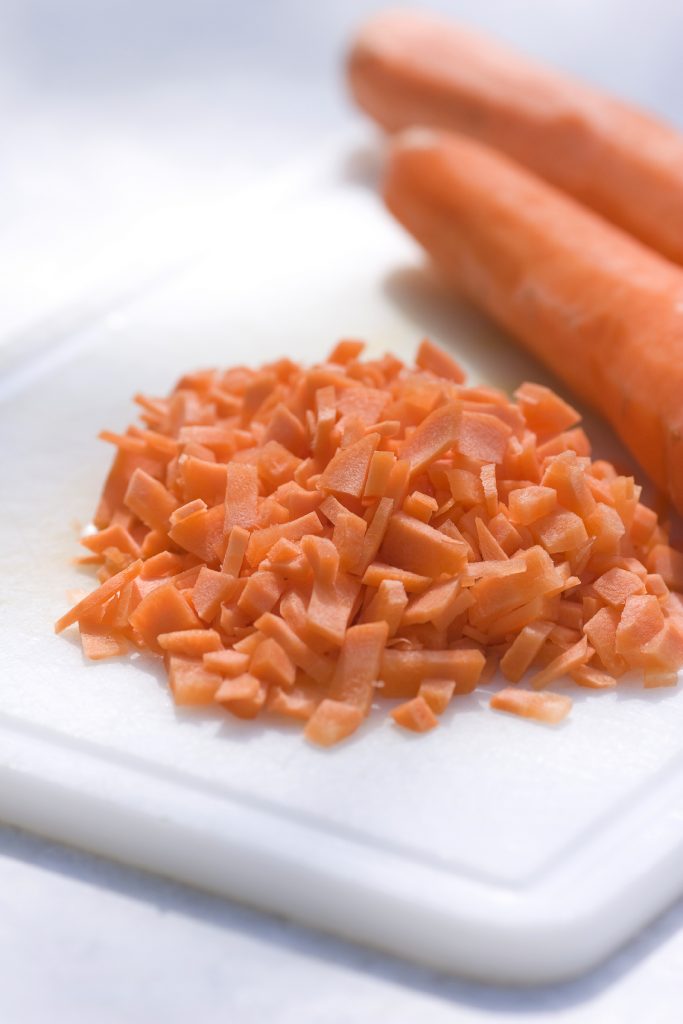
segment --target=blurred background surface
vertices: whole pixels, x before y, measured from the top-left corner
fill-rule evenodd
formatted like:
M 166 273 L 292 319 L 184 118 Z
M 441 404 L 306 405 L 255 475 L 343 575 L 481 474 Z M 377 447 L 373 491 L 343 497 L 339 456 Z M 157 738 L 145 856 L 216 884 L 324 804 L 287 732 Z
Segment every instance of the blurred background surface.
M 384 5 L 365 0 L 325 3 L 308 0 L 17 0 L 0 2 L 0 122 L 3 132 L 0 166 L 0 343 L 29 335 L 67 311 L 74 319 L 96 299 L 101 304 L 211 239 L 219 210 L 227 210 L 240 191 L 359 121 L 346 99 L 341 69 L 344 50 L 357 22 Z M 683 905 L 679 905 L 606 966 L 578 982 L 535 993 L 490 990 L 430 973 L 152 878 L 0 828 L 0 1020 L 9 1024 L 37 1021 L 138 1021 L 335 1022 L 389 1020 L 393 1023 L 459 1021 L 678 1022 L 683 1011 Z M 436 0 L 426 6 L 486 29 L 540 58 L 654 110 L 683 128 L 683 4 L 678 0 L 552 0 Z

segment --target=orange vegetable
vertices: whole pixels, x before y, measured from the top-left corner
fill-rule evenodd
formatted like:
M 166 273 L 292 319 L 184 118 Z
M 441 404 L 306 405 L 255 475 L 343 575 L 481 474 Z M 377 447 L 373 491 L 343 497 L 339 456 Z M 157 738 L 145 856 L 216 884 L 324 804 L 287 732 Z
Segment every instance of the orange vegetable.
M 675 129 L 633 107 L 522 57 L 502 45 L 426 12 L 391 11 L 376 16 L 364 26 L 349 56 L 349 79 L 359 105 L 390 132 L 413 125 L 427 125 L 465 133 L 500 150 L 675 261 L 683 263 L 683 138 Z
M 492 696 L 490 700 L 491 708 L 549 724 L 556 724 L 563 720 L 571 710 L 572 704 L 571 698 L 564 695 L 546 692 L 537 692 L 524 690 L 516 687 L 511 687 L 502 690 Z
M 390 356 L 362 362 L 351 342 L 326 363 L 308 370 L 284 359 L 257 372 L 244 368 L 187 375 L 168 399 L 140 399 L 144 425 L 112 437 L 117 451 L 98 511 L 99 531 L 84 538 L 103 583 L 57 622 L 57 631 L 77 622 L 85 656 L 97 659 L 121 655 L 130 644 L 164 658 L 174 701 L 250 719 L 264 711 L 305 723 L 305 735 L 314 743 L 327 746 L 353 734 L 377 701 L 402 700 L 391 713 L 397 723 L 416 732 L 432 728 L 451 701 L 496 678 L 496 669 L 515 684 L 531 671 L 531 688 L 545 687 L 565 675 L 583 688 L 608 689 L 629 669 L 641 673 L 646 687 L 670 685 L 683 657 L 683 556 L 668 545 L 666 531 L 640 500 L 640 487 L 605 462 L 592 462 L 576 425 L 576 412 L 546 388 L 523 383 L 513 400 L 494 388 L 464 386 L 458 366 L 428 342 L 422 344 L 416 369 Z M 493 706 L 554 721 L 568 710 L 567 698 L 516 688 L 494 698 Z
M 679 511 L 683 513 L 683 415 L 680 399 L 683 383 L 683 330 L 679 310 L 683 301 L 682 271 L 501 155 L 465 137 L 430 131 L 406 134 L 394 144 L 384 188 L 386 203 L 403 225 L 412 232 L 459 291 L 491 315 L 548 366 L 568 387 L 604 415 L 656 484 L 670 496 Z M 683 171 L 675 170 L 679 180 L 678 252 L 683 257 Z M 612 196 L 616 181 L 600 163 L 600 173 L 589 175 L 591 181 L 601 180 Z M 628 209 L 643 209 L 646 190 L 638 190 Z M 658 214 L 657 222 L 672 224 Z

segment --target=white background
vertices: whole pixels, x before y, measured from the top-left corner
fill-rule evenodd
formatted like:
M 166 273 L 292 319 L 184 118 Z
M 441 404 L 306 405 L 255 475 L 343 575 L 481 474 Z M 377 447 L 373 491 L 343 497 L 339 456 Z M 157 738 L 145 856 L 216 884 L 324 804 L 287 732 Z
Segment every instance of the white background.
M 353 121 L 339 71 L 345 42 L 362 15 L 382 5 L 365 2 L 165 2 L 158 0 L 19 0 L 0 4 L 0 121 L 3 131 L 0 165 L 0 342 L 31 337 L 48 322 L 72 326 L 173 259 L 205 245 L 217 209 L 229 206 L 238 192 Z M 272 1022 L 423 1021 L 675 1022 L 683 1017 L 683 903 L 676 907 L 609 963 L 580 981 L 533 993 L 490 989 L 433 974 L 177 886 L 0 827 L 0 1021 L 7 1022 L 209 1021 Z M 683 6 L 675 0 L 462 1 L 430 4 L 488 29 L 543 58 L 658 111 L 683 127 Z

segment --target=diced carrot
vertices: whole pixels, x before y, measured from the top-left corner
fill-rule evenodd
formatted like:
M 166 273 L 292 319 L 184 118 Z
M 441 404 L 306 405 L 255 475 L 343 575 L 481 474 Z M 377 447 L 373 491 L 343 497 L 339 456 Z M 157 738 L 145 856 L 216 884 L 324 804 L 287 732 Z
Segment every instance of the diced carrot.
M 327 360 L 332 363 L 336 363 L 344 365 L 358 358 L 365 348 L 365 341 L 345 339 L 340 341 L 335 345 Z
M 329 747 L 343 740 L 355 732 L 362 722 L 364 717 L 362 711 L 357 707 L 342 702 L 329 699 L 324 699 L 317 707 L 309 719 L 303 733 L 309 741 L 324 747 Z
M 569 674 L 576 683 L 581 686 L 592 689 L 606 689 L 614 687 L 617 683 L 617 678 L 590 665 L 582 665 L 577 668 L 572 670 Z
M 380 583 L 376 593 L 363 612 L 362 620 L 369 622 L 383 622 L 387 625 L 389 637 L 393 636 L 397 631 L 408 602 L 407 594 L 403 583 L 398 580 L 383 579 Z
M 453 540 L 432 527 L 404 513 L 398 512 L 390 518 L 379 553 L 384 561 L 403 569 L 436 577 L 442 573 L 455 574 L 463 569 L 466 561 L 466 550 L 464 544 Z
M 524 382 L 515 393 L 515 397 L 528 425 L 534 432 L 542 434 L 555 434 L 574 426 L 580 419 L 578 412 L 562 399 L 557 394 L 547 387 L 534 383 Z
M 270 686 L 266 704 L 267 710 L 276 714 L 302 721 L 307 721 L 311 716 L 322 699 L 320 692 L 314 693 L 311 687 L 305 688 L 299 684 L 288 690 L 276 686 Z
M 380 440 L 380 435 L 370 433 L 348 447 L 337 451 L 322 474 L 318 483 L 318 489 L 337 494 L 361 497 L 363 493 L 369 470 L 370 462 Z
M 259 642 L 252 655 L 249 665 L 249 671 L 258 678 L 265 682 L 275 684 L 281 688 L 290 689 L 294 683 L 296 675 L 296 669 L 294 664 L 280 644 L 272 638 L 268 637 Z
M 418 691 L 418 697 L 423 699 L 435 715 L 441 715 L 446 709 L 453 696 L 455 689 L 455 684 L 452 680 L 434 678 L 436 679 L 425 679 L 420 685 Z
M 528 526 L 552 512 L 557 504 L 557 493 L 555 489 L 549 486 L 534 485 L 517 489 L 510 493 L 508 502 L 510 517 L 513 522 Z
M 341 568 L 347 571 L 352 570 L 358 562 L 359 551 L 361 551 L 367 528 L 367 524 L 364 519 L 344 509 L 337 517 L 334 527 L 332 541 L 337 549 Z
M 232 462 L 228 464 L 225 498 L 225 505 L 224 528 L 226 532 L 235 526 L 250 528 L 254 526 L 257 520 L 258 486 L 258 475 L 256 466 Z
M 203 656 L 206 652 L 213 652 L 221 650 L 221 641 L 219 635 L 214 629 L 191 629 L 162 633 L 157 636 L 157 642 L 162 649 L 172 654 L 179 654 L 194 658 Z
M 536 690 L 542 689 L 550 683 L 589 661 L 594 652 L 592 648 L 588 646 L 587 637 L 583 636 L 578 641 L 555 657 L 542 669 L 531 678 L 531 686 Z
M 251 534 L 246 551 L 246 561 L 253 567 L 258 566 L 270 549 L 281 538 L 296 541 L 309 534 L 322 534 L 322 527 L 320 519 L 316 512 L 311 512 L 290 522 L 267 527 L 255 531 Z
M 137 468 L 131 477 L 123 499 L 126 506 L 143 522 L 152 529 L 164 530 L 168 528 L 170 515 L 178 507 L 179 503 L 175 497 L 157 480 L 141 469 Z
M 250 660 L 250 655 L 246 653 L 232 649 L 205 652 L 203 656 L 203 662 L 206 669 L 219 675 L 233 677 L 248 671 Z
M 371 587 L 379 587 L 383 581 L 391 581 L 400 582 L 406 591 L 410 593 L 419 593 L 426 589 L 431 582 L 431 578 L 414 573 L 381 562 L 374 562 L 369 565 L 364 574 L 362 580 L 363 585 Z
M 281 581 L 276 574 L 266 571 L 258 571 L 248 578 L 243 590 L 237 602 L 238 609 L 251 621 L 255 621 L 258 617 L 271 610 L 275 606 L 281 595 L 283 587 Z
M 407 514 L 416 518 L 423 522 L 428 523 L 438 508 L 438 502 L 431 496 L 419 491 L 414 491 L 406 497 L 403 503 L 403 511 Z
M 139 574 L 143 564 L 142 560 L 137 560 L 119 573 L 111 577 L 99 587 L 80 601 L 58 620 L 54 627 L 56 633 L 60 633 L 66 628 L 85 616 L 94 609 L 101 607 L 114 595 Z
M 223 679 L 214 695 L 214 699 L 219 703 L 228 705 L 235 701 L 253 700 L 259 694 L 261 685 L 259 679 L 248 673 L 244 673 L 235 677 Z
M 369 713 L 373 697 L 375 684 L 378 680 L 382 657 L 388 636 L 388 626 L 382 622 L 371 622 L 350 627 L 345 634 L 329 693 L 330 698 L 359 708 L 365 716 Z
M 81 621 L 79 625 L 80 638 L 83 652 L 86 657 L 91 660 L 101 660 L 111 657 L 119 656 L 126 652 L 128 645 L 125 636 L 104 624 L 97 624 Z
M 141 635 L 148 647 L 155 651 L 160 649 L 157 639 L 159 634 L 191 629 L 200 628 L 201 622 L 177 588 L 171 583 L 167 583 L 154 589 L 143 598 L 129 617 L 130 624 Z
M 644 546 L 648 544 L 652 537 L 657 526 L 657 515 L 655 511 L 638 502 L 635 507 L 630 530 L 630 534 L 632 541 L 636 544 Z
M 572 700 L 568 696 L 546 692 L 538 692 L 523 690 L 517 687 L 510 687 L 502 690 L 492 696 L 490 700 L 491 708 L 549 724 L 557 724 L 567 716 L 572 706 Z
M 218 505 L 207 510 L 198 512 L 175 524 L 169 531 L 169 536 L 173 542 L 182 548 L 196 555 L 203 561 L 211 565 L 218 561 L 217 549 L 224 536 L 224 519 L 225 515 L 223 505 Z
M 606 572 L 593 583 L 593 589 L 605 602 L 615 608 L 622 607 L 629 596 L 636 594 L 644 594 L 645 588 L 643 581 L 631 571 L 615 567 Z
M 276 640 L 295 664 L 312 678 L 321 683 L 327 682 L 331 678 L 334 668 L 333 663 L 315 652 L 303 642 L 283 619 L 271 613 L 266 613 L 256 620 L 255 625 L 260 632 Z
M 569 552 L 575 550 L 588 540 L 588 535 L 582 519 L 574 512 L 562 509 L 557 509 L 531 524 L 530 528 L 537 541 L 542 544 L 545 549 L 552 554 Z
M 409 437 L 401 446 L 399 457 L 409 465 L 410 474 L 414 476 L 423 470 L 426 465 L 454 446 L 461 434 L 461 423 L 462 411 L 459 403 L 452 402 L 434 410 L 418 425 Z
M 636 594 L 627 596 L 616 631 L 615 642 L 616 654 L 623 656 L 632 667 L 643 663 L 642 651 L 645 645 L 657 635 L 664 626 L 664 616 L 659 602 L 655 596 L 644 594 Z
M 412 699 L 398 706 L 391 711 L 391 715 L 397 725 L 408 730 L 419 733 L 428 731 L 438 725 L 438 720 L 434 712 L 423 696 L 418 695 Z
M 307 442 L 305 430 L 301 422 L 286 405 L 281 402 L 275 408 L 270 418 L 264 438 L 266 442 L 273 440 L 278 442 L 296 456 L 303 459 L 307 454 Z
M 645 644 L 641 653 L 646 660 L 649 667 L 654 671 L 660 670 L 669 671 L 677 670 L 683 663 L 683 622 L 679 619 L 668 618 L 661 631 Z
M 508 439 L 512 432 L 510 428 L 498 418 L 487 413 L 474 412 L 466 410 L 462 413 L 456 443 L 457 450 L 463 455 L 471 459 L 486 463 L 502 463 L 505 453 Z
M 585 518 L 585 524 L 589 534 L 593 539 L 593 552 L 597 554 L 605 553 L 610 554 L 614 553 L 618 550 L 622 537 L 626 534 L 626 529 L 616 509 L 603 502 L 598 502 L 593 511 Z
M 415 360 L 417 366 L 432 373 L 441 378 L 448 379 L 458 383 L 464 382 L 465 374 L 457 362 L 442 349 L 425 337 L 418 348 Z
M 198 458 L 194 456 L 185 456 L 180 459 L 179 470 L 180 484 L 185 502 L 201 499 L 209 506 L 220 504 L 224 501 L 226 490 L 228 467 L 224 464 Z
M 340 571 L 332 583 L 327 583 L 319 578 L 315 580 L 308 608 L 308 619 L 315 632 L 334 645 L 342 645 L 357 599 L 361 585 L 355 577 Z
M 483 503 L 484 495 L 481 479 L 472 472 L 461 468 L 448 469 L 446 474 L 454 501 L 468 508 Z
M 683 591 L 683 554 L 667 545 L 659 544 L 654 546 L 649 554 L 647 565 L 650 572 L 659 574 L 668 586 L 675 590 Z
M 537 621 L 524 626 L 521 631 L 516 637 L 500 661 L 500 669 L 504 676 L 511 682 L 518 682 L 533 662 L 545 642 L 553 627 L 553 623 L 542 621 Z
M 422 623 L 432 622 L 439 629 L 446 629 L 450 624 L 457 613 L 457 603 L 461 590 L 461 581 L 455 577 L 436 582 L 425 591 L 411 599 L 403 615 L 401 626 L 409 626 Z
M 220 676 L 208 670 L 200 660 L 173 654 L 168 659 L 168 678 L 175 703 L 180 706 L 204 706 L 213 704 L 215 694 L 221 684 L 222 680 Z
M 387 648 L 384 652 L 380 673 L 380 678 L 384 685 L 381 690 L 382 696 L 405 698 L 414 696 L 423 680 L 427 678 L 442 678 L 452 680 L 455 684 L 455 692 L 459 694 L 469 693 L 475 688 L 482 672 L 485 660 L 484 656 L 479 650 L 404 650 Z
M 229 533 L 228 541 L 225 554 L 222 565 L 222 570 L 225 574 L 237 577 L 240 573 L 247 548 L 249 542 L 250 534 L 244 527 L 238 526 L 233 526 Z
M 107 527 L 94 534 L 81 538 L 81 544 L 93 552 L 100 553 L 111 547 L 130 554 L 135 558 L 139 558 L 141 553 L 140 547 L 127 529 L 118 524 Z
M 594 511 L 596 503 L 586 479 L 585 468 L 573 452 L 564 452 L 559 455 L 550 459 L 541 481 L 543 486 L 550 487 L 556 491 L 558 503 L 564 508 L 576 514 L 584 519 Z

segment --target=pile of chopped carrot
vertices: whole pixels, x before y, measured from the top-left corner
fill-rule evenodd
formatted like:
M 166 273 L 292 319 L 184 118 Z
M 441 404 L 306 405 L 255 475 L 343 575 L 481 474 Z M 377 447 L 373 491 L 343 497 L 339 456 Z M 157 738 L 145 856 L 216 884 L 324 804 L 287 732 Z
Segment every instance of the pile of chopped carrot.
M 206 370 L 185 376 L 166 399 L 137 395 L 142 423 L 123 434 L 101 433 L 117 450 L 94 520 L 97 530 L 81 540 L 90 553 L 82 561 L 98 565 L 99 585 L 55 624 L 58 632 L 78 622 L 84 654 L 94 660 L 123 654 L 131 645 L 163 657 L 174 699 L 179 706 L 218 706 L 245 720 L 263 711 L 304 721 L 308 740 L 331 746 L 357 730 L 378 697 L 396 700 L 391 715 L 398 725 L 417 732 L 432 729 L 452 699 L 501 674 L 509 685 L 491 698 L 492 707 L 554 724 L 569 712 L 571 699 L 546 688 L 567 675 L 582 688 L 607 689 L 631 669 L 641 674 L 647 687 L 675 684 L 683 654 L 683 555 L 671 548 L 654 511 L 640 502 L 640 488 L 605 461 L 591 461 L 590 446 L 575 410 L 546 387 L 523 383 L 512 401 L 497 388 L 465 386 L 461 368 L 430 341 L 422 342 L 412 369 L 392 355 L 362 362 L 360 341 L 341 341 L 323 364 L 306 369 L 286 359 L 255 369 Z

